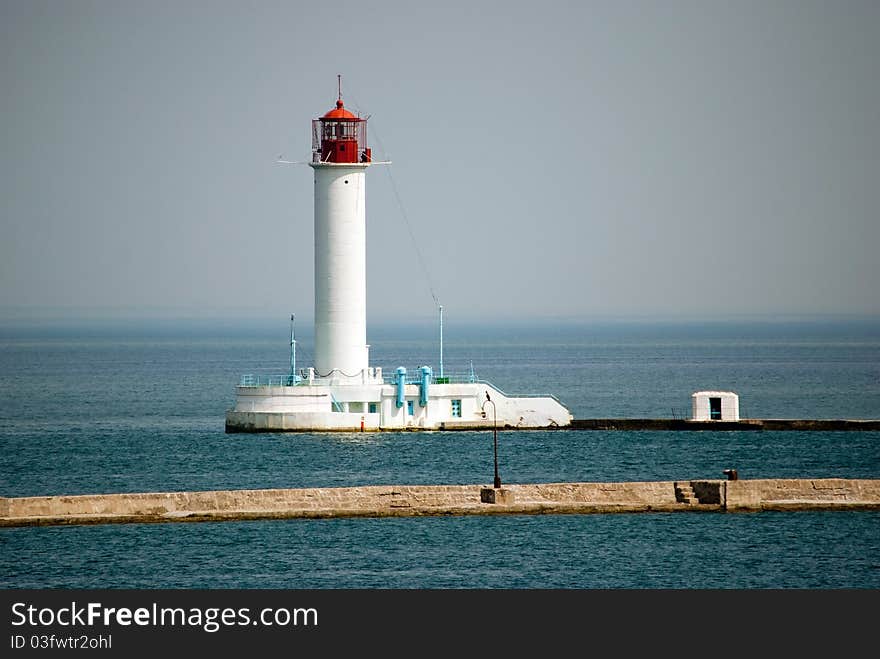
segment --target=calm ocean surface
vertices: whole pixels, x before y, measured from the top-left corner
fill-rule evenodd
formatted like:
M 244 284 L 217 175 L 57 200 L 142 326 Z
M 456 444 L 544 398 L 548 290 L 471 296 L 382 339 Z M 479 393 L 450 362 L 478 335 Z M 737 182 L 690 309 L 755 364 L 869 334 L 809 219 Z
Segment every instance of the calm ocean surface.
M 880 512 L 800 512 L 747 514 L 702 513 L 275 521 L 0 529 L 0 588 L 880 588 Z M 234 403 L 234 387 L 242 373 L 279 374 L 289 365 L 288 328 L 205 327 L 154 323 L 145 327 L 125 326 L 0 330 L 0 496 L 201 489 L 491 482 L 492 433 L 275 434 L 225 435 L 224 411 Z M 541 325 L 512 328 L 446 327 L 444 370 L 465 373 L 469 368 L 510 394 L 555 394 L 578 418 L 688 416 L 691 392 L 705 388 L 737 391 L 744 418 L 880 418 L 880 321 L 820 322 L 789 323 Z M 499 465 L 504 483 L 722 478 L 724 468 L 737 468 L 741 478 L 784 477 L 880 478 L 880 432 L 655 432 L 537 431 L 499 433 Z M 437 364 L 437 347 L 431 328 L 371 330 L 371 362 L 386 369 Z M 298 340 L 298 366 L 311 363 L 307 327 Z

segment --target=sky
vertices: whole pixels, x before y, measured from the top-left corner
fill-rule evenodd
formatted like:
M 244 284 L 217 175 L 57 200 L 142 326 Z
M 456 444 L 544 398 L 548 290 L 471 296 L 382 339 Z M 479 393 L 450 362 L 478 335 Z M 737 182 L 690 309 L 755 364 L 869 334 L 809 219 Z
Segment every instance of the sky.
M 277 159 L 309 160 L 311 121 L 333 107 L 340 75 L 345 106 L 368 118 L 369 141 L 375 158 L 393 162 L 367 171 L 367 322 L 432 318 L 441 303 L 447 322 L 493 319 L 696 318 L 880 314 L 880 75 L 880 3 L 804 0 L 540 2 L 216 2 L 0 0 L 0 320 L 86 315 L 132 317 L 311 318 L 313 311 L 313 172 L 308 166 L 278 164 Z

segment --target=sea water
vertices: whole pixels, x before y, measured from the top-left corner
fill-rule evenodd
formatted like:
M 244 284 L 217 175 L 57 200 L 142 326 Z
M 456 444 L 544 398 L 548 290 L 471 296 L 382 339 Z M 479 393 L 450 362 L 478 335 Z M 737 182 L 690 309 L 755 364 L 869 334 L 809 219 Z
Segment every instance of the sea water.
M 880 588 L 880 512 L 809 512 L 624 514 L 302 520 L 20 528 L 0 529 L 0 588 Z M 242 373 L 279 374 L 290 368 L 287 327 L 156 324 L 2 329 L 0 343 L 0 496 L 123 492 L 399 484 L 491 483 L 493 472 L 492 432 L 256 434 L 225 434 L 223 413 L 234 404 L 234 387 Z M 708 388 L 738 392 L 742 416 L 756 418 L 880 418 L 880 321 L 813 321 L 791 322 L 545 324 L 446 328 L 444 362 L 446 373 L 474 373 L 510 394 L 554 394 L 579 418 L 690 416 L 690 393 Z M 499 471 L 504 483 L 716 479 L 734 467 L 742 478 L 880 478 L 880 432 L 503 431 L 498 433 Z M 389 370 L 439 364 L 438 342 L 430 327 L 380 327 L 371 332 L 371 363 Z M 300 366 L 309 365 L 309 336 L 304 332 L 296 347 Z

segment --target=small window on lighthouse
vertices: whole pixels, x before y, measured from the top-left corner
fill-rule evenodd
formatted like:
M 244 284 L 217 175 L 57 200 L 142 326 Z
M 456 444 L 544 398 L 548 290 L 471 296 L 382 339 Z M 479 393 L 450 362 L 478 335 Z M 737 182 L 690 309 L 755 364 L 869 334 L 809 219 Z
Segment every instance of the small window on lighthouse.
M 461 399 L 451 399 L 451 412 L 453 417 L 461 417 Z
M 414 413 L 414 401 L 412 400 L 408 400 L 407 403 L 407 414 L 411 417 Z

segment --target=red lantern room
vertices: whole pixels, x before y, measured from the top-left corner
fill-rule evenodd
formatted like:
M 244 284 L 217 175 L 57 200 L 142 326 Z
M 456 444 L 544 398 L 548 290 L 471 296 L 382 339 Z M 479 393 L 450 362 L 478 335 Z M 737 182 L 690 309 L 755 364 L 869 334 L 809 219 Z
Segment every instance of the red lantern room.
M 367 163 L 371 161 L 371 149 L 367 147 L 366 132 L 366 120 L 357 116 L 345 109 L 341 96 L 341 83 L 336 107 L 312 122 L 312 161 L 330 163 Z

